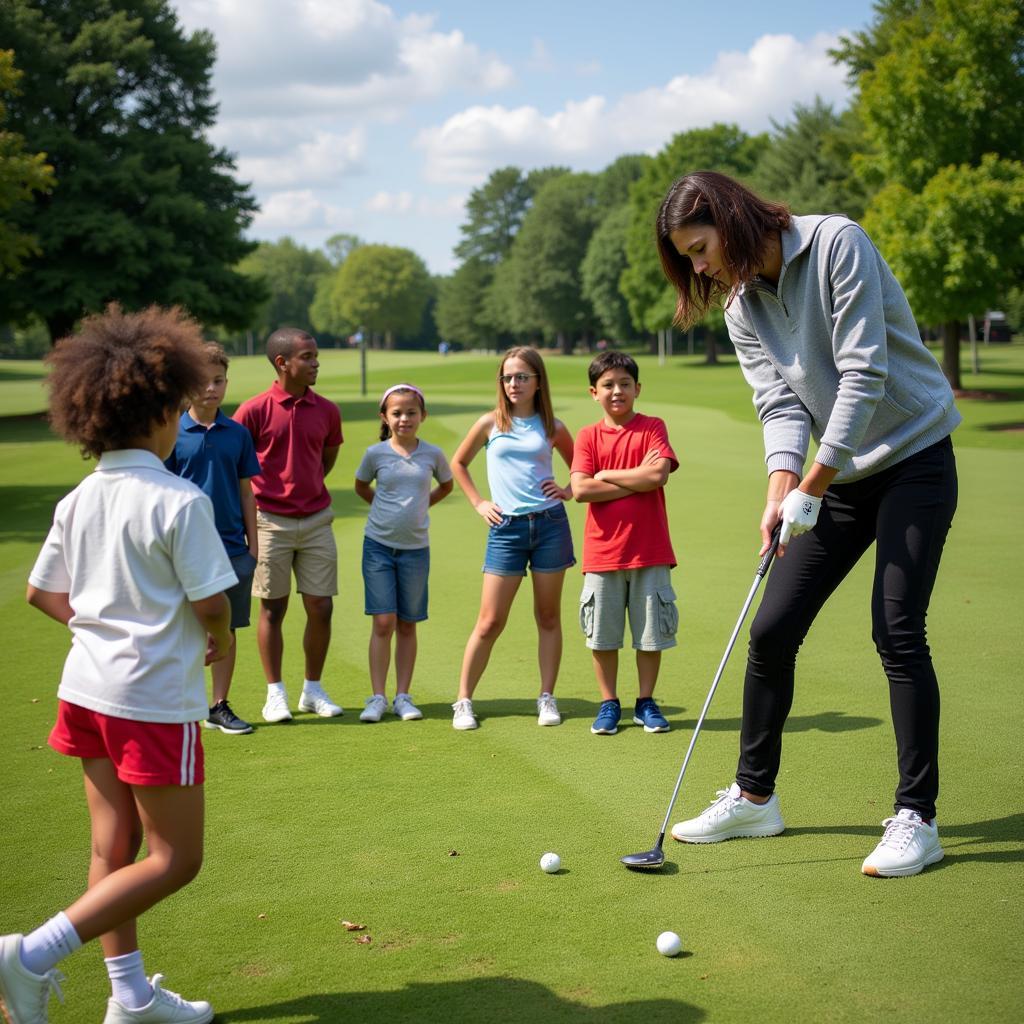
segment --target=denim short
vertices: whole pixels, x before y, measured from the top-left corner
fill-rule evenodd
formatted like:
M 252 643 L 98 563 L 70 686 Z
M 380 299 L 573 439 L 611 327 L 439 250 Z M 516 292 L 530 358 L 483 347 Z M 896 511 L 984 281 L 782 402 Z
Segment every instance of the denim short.
M 573 545 L 567 514 L 563 503 L 540 512 L 514 516 L 503 516 L 501 523 L 490 527 L 482 572 L 505 576 L 525 576 L 527 565 L 536 573 L 550 573 L 561 572 L 575 564 Z
M 619 650 L 623 645 L 625 619 L 628 615 L 634 649 L 641 651 L 661 651 L 675 646 L 678 621 L 675 592 L 671 585 L 669 566 L 661 565 L 627 570 L 586 573 L 580 601 L 580 624 L 586 638 L 586 646 L 592 650 Z
M 362 559 L 362 570 L 364 581 L 365 615 L 397 614 L 398 619 L 409 623 L 427 620 L 430 548 L 402 549 L 390 547 L 364 536 Z

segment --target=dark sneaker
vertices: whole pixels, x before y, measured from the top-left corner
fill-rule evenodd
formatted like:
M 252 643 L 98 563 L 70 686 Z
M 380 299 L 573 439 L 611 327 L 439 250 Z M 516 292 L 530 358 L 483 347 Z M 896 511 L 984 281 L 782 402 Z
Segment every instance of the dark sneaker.
M 617 699 L 603 701 L 600 706 L 598 714 L 591 728 L 591 732 L 596 735 L 616 735 L 621 715 L 621 705 Z
M 247 722 L 238 717 L 232 710 L 226 699 L 210 708 L 209 716 L 204 724 L 207 729 L 218 729 L 226 734 L 233 735 L 249 734 L 253 732 L 253 727 Z
M 633 719 L 634 724 L 643 726 L 646 733 L 660 733 L 670 731 L 669 723 L 662 714 L 657 704 L 652 697 L 636 701 Z

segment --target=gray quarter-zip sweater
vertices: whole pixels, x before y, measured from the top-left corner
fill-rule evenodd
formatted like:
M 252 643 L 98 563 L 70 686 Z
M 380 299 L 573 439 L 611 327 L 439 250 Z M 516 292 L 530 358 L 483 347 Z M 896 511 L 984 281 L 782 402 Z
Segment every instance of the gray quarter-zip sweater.
M 851 482 L 897 463 L 949 435 L 961 420 L 950 388 L 937 362 L 922 342 L 906 297 L 885 261 L 860 226 L 840 215 L 794 217 L 781 235 L 783 265 L 776 288 L 758 279 L 741 287 L 724 315 L 744 375 L 754 391 L 753 402 L 763 426 L 767 472 L 786 470 L 802 476 L 811 436 L 819 443 L 815 461 L 838 470 L 836 483 Z

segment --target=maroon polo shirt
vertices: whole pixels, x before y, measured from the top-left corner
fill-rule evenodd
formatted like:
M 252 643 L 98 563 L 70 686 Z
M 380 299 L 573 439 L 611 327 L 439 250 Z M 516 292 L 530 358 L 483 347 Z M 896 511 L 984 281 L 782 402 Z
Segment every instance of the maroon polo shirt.
M 330 496 L 325 484 L 323 465 L 323 449 L 340 446 L 343 442 L 340 413 L 336 405 L 308 388 L 301 397 L 292 396 L 275 381 L 270 389 L 244 402 L 235 412 L 234 419 L 245 427 L 252 437 L 262 473 L 251 479 L 258 509 L 268 513 L 296 518 L 309 516 L 329 506 Z

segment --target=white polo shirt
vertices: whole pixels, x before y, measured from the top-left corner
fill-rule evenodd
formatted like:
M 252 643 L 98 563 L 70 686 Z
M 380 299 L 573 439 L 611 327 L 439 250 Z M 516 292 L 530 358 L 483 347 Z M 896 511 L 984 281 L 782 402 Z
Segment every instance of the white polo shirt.
M 204 674 L 206 635 L 189 604 L 221 592 L 238 582 L 215 527 L 211 501 L 193 484 L 169 472 L 153 452 L 133 449 L 103 453 L 94 472 L 56 506 L 53 524 L 28 580 L 39 590 L 70 594 L 72 644 L 57 693 L 61 699 L 108 715 L 141 721 L 181 723 L 205 719 L 208 714 Z

